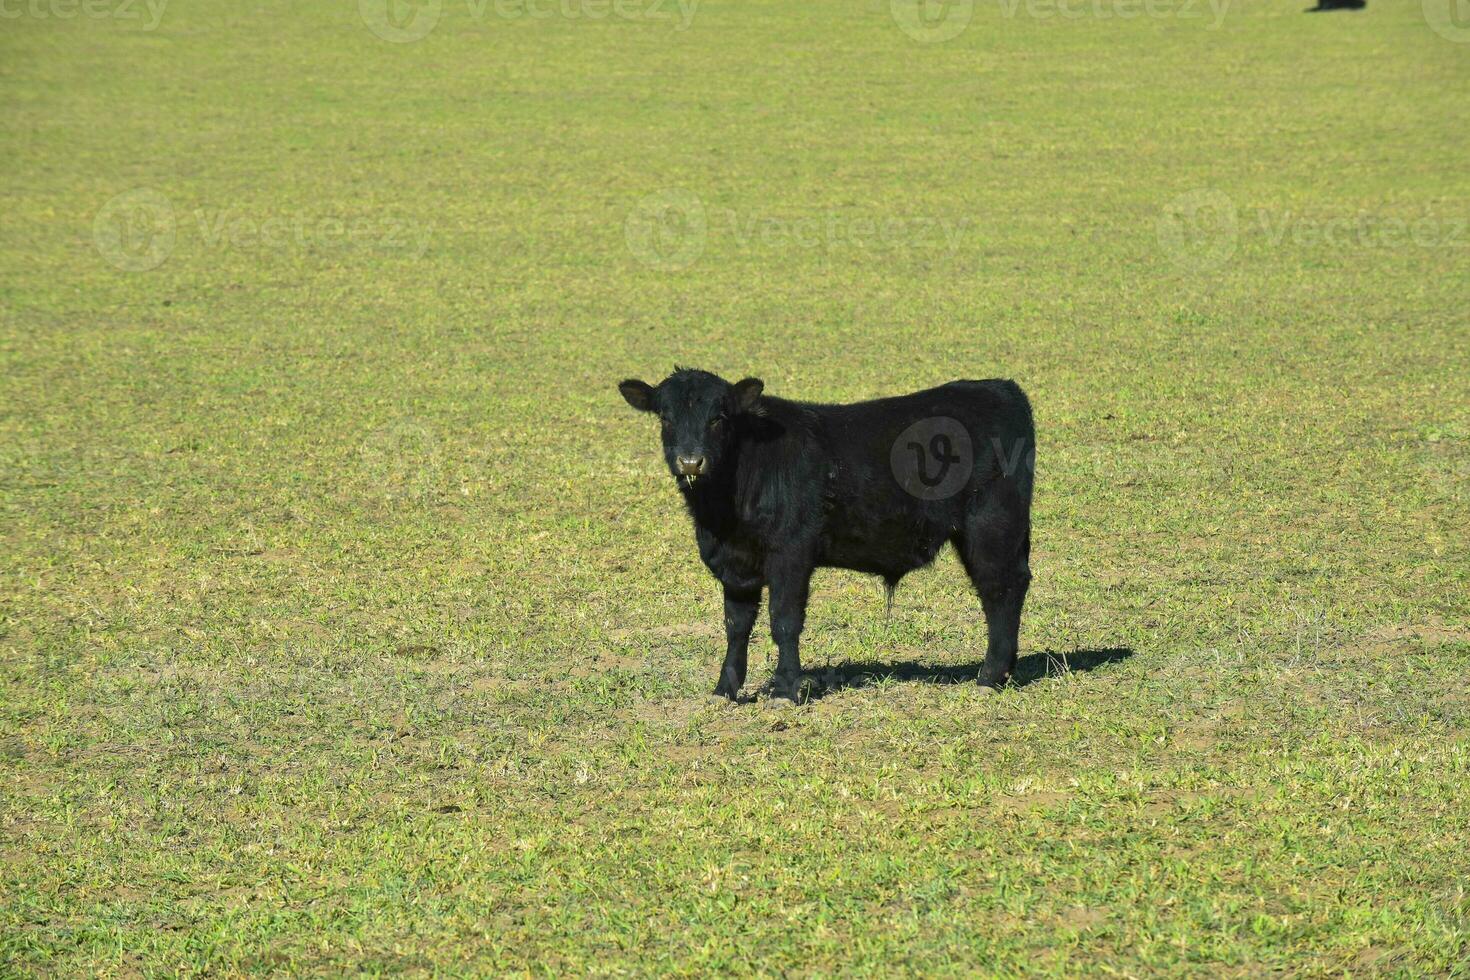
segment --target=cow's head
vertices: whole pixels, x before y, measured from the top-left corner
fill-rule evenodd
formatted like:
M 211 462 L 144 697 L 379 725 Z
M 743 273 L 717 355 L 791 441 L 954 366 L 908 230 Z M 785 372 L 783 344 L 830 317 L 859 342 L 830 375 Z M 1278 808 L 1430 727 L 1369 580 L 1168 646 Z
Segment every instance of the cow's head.
M 704 371 L 676 368 L 673 374 L 655 387 L 634 379 L 624 380 L 618 390 L 634 409 L 658 414 L 661 420 L 664 454 L 671 473 L 687 487 L 693 487 L 698 480 L 719 474 L 721 466 L 730 456 L 735 433 L 746 417 L 761 414 L 760 399 L 764 383 L 758 379 L 748 378 L 732 384 L 717 376 Z

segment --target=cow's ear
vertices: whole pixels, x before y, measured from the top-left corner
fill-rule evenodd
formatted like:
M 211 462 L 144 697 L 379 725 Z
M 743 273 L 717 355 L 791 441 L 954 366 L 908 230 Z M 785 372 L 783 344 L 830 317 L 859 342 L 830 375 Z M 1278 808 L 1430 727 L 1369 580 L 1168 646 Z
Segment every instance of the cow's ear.
M 739 413 L 761 414 L 759 400 L 763 390 L 763 382 L 756 378 L 746 378 L 736 383 L 732 388 L 730 398 L 734 412 Z
M 641 380 L 629 379 L 622 381 L 619 385 L 619 391 L 630 406 L 641 411 L 654 411 L 654 389 Z

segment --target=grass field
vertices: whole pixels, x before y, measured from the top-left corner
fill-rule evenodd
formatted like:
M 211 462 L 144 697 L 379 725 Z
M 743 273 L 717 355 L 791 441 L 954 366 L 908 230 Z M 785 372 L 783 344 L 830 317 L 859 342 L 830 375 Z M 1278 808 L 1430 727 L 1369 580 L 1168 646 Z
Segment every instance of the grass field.
M 353 3 L 10 0 L 0 24 L 3 149 L 0 334 L 0 975 L 403 972 L 1470 976 L 1470 314 L 1469 43 L 1430 1 L 1371 0 L 1366 12 L 1305 16 L 1296 2 L 986 0 L 917 12 L 909 2 L 460 2 L 397 10 Z M 952 554 L 905 582 L 888 619 L 878 584 L 850 573 L 819 573 L 802 653 L 834 690 L 808 705 L 711 699 L 723 647 L 718 589 L 700 565 L 651 423 L 622 404 L 617 379 L 660 377 L 676 363 L 764 378 L 771 394 L 832 401 L 894 394 L 958 377 L 1015 377 L 1033 396 L 1040 435 L 1031 599 L 1023 623 L 1020 683 L 988 697 L 968 683 L 984 650 L 979 608 Z M 752 688 L 775 664 L 763 614 L 752 653 Z

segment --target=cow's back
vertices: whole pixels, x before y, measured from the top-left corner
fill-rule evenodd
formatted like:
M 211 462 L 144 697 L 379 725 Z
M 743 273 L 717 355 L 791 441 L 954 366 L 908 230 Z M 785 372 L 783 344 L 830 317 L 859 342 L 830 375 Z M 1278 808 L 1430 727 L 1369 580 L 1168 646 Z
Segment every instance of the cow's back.
M 928 563 L 954 532 L 966 502 L 980 488 L 1004 478 L 1018 481 L 1017 487 L 1029 500 L 1030 488 L 1029 460 L 1034 444 L 1030 406 L 1020 387 L 1010 380 L 964 380 L 909 394 L 843 405 L 801 403 L 799 407 L 814 423 L 807 437 L 816 443 L 809 448 L 824 458 L 827 517 L 824 562 L 892 577 Z M 925 453 L 935 434 L 945 435 L 961 469 L 932 495 L 912 483 L 911 467 L 931 462 L 910 457 L 911 446 Z
M 960 424 L 970 438 L 979 476 L 987 476 L 998 443 L 1004 455 L 1034 450 L 1034 433 L 1030 404 L 1021 388 L 1011 379 L 959 380 L 914 393 L 843 405 L 807 405 L 820 421 L 826 450 L 838 461 L 874 477 L 890 472 L 894 447 L 907 432 L 919 436 L 952 430 L 943 420 L 951 419 Z

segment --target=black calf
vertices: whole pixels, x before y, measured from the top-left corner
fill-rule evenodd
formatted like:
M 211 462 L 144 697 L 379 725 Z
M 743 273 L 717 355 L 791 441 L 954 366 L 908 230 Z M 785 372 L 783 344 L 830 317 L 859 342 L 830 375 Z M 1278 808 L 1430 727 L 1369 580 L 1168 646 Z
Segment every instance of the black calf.
M 769 588 L 772 634 L 779 651 L 774 691 L 798 701 L 805 692 L 798 651 L 812 575 L 816 567 L 846 568 L 882 577 L 891 592 L 906 573 L 930 563 L 947 540 L 953 544 L 981 600 L 990 636 L 979 683 L 997 687 L 1006 683 L 1016 663 L 1020 615 L 1029 583 L 1029 534 L 1035 441 L 1030 405 L 1020 387 L 1008 380 L 960 381 L 908 395 L 846 405 L 818 405 L 764 396 L 762 381 L 749 378 L 733 384 L 704 371 L 678 369 L 656 387 L 631 379 L 618 386 L 628 404 L 661 417 L 664 455 L 693 519 L 700 556 L 724 588 L 727 653 L 715 693 L 734 699 L 745 681 L 748 643 L 764 586 Z

